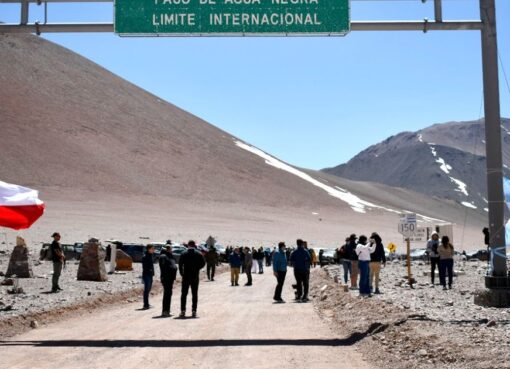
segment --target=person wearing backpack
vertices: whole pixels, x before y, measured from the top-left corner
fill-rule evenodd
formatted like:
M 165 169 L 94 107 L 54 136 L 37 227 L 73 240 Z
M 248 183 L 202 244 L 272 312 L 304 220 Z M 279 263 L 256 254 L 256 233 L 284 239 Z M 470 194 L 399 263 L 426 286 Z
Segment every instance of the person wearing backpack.
M 170 312 L 171 298 L 172 296 L 173 284 L 176 278 L 177 269 L 177 265 L 174 257 L 172 253 L 172 249 L 170 245 L 167 245 L 161 254 L 159 259 L 160 273 L 160 279 L 164 289 L 162 305 L 162 317 L 169 317 L 173 315 Z

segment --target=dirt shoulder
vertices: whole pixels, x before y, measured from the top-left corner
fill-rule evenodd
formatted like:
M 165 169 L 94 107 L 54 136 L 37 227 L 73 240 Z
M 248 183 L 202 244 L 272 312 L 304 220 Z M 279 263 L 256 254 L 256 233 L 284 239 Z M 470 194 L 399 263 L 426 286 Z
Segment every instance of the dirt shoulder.
M 433 288 L 429 285 L 429 277 L 418 277 L 419 284 L 413 290 L 400 282 L 405 269 L 399 263 L 388 266 L 382 273 L 383 283 L 381 287 L 383 295 L 366 298 L 359 297 L 358 291 L 345 292 L 333 279 L 341 273 L 338 266 L 313 271 L 311 280 L 315 306 L 321 317 L 336 331 L 349 332 L 363 354 L 363 358 L 379 368 L 434 368 L 438 366 L 452 368 L 510 368 L 510 309 L 488 309 L 474 305 L 472 293 L 478 286 L 472 280 L 480 278 L 474 273 L 467 277 L 460 276 L 454 283 L 454 290 L 443 291 L 437 286 Z M 427 265 L 415 265 L 415 276 L 423 275 Z

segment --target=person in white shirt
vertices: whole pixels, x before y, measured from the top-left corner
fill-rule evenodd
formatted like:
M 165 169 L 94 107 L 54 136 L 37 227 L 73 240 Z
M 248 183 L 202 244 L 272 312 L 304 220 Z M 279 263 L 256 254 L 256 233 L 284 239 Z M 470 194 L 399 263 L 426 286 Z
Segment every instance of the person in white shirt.
M 369 284 L 370 268 L 370 263 L 371 259 L 370 254 L 374 252 L 376 248 L 376 243 L 368 244 L 366 236 L 363 235 L 359 237 L 358 242 L 356 249 L 356 253 L 358 257 L 358 263 L 360 274 L 359 287 L 359 291 L 361 296 L 366 296 L 370 297 L 371 293 Z

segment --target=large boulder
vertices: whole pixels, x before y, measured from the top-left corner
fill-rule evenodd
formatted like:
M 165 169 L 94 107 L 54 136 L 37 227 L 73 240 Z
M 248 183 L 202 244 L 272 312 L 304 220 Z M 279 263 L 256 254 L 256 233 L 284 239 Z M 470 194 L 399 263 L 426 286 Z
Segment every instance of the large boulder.
M 86 243 L 84 245 L 82 254 L 81 254 L 77 277 L 78 280 L 95 281 L 107 281 L 107 276 L 104 259 L 105 259 L 105 252 L 98 241 L 93 238 Z
M 18 236 L 16 240 L 16 245 L 11 255 L 7 271 L 5 276 L 8 277 L 15 276 L 19 278 L 32 278 L 33 276 L 32 267 L 29 261 L 29 252 L 24 240 L 24 239 Z
M 129 271 L 133 270 L 132 263 L 133 263 L 132 258 L 128 254 L 121 250 L 117 249 L 116 256 L 116 268 L 114 268 L 118 271 Z

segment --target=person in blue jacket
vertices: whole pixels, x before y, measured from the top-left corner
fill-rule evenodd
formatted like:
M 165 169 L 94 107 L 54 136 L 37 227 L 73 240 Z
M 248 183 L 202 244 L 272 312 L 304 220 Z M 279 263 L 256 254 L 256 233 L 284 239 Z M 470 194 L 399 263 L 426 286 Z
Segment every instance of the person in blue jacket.
M 278 303 L 285 303 L 281 296 L 287 270 L 287 259 L 285 250 L 286 246 L 284 242 L 280 242 L 278 245 L 278 251 L 274 252 L 273 257 L 273 269 L 274 275 L 277 280 L 277 284 L 274 295 L 273 299 Z
M 242 262 L 239 248 L 237 246 L 229 257 L 229 262 L 231 270 L 231 285 L 234 286 L 239 286 L 239 278 L 240 270 Z

